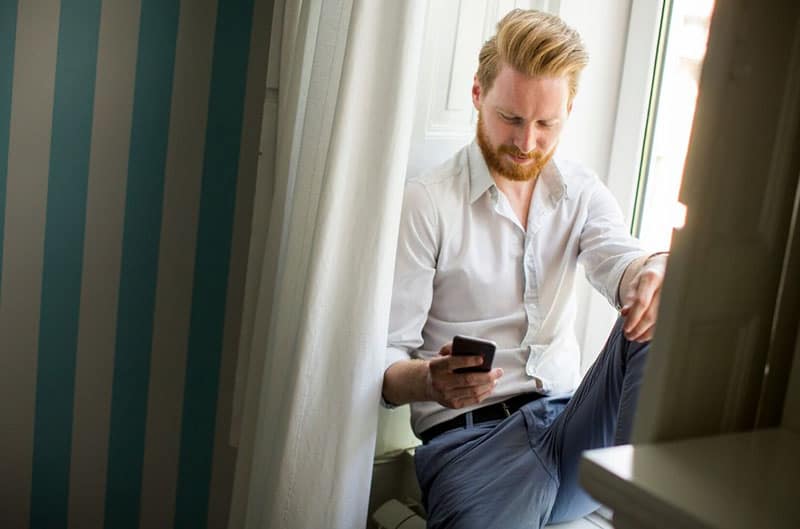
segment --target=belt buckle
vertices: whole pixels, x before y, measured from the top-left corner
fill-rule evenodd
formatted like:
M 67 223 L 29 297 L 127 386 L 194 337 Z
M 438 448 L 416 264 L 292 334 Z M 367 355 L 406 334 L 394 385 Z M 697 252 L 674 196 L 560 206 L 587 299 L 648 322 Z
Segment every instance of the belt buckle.
M 505 401 L 504 401 L 500 403 L 503 410 L 506 416 L 506 417 L 510 417 L 511 415 L 510 409 Z

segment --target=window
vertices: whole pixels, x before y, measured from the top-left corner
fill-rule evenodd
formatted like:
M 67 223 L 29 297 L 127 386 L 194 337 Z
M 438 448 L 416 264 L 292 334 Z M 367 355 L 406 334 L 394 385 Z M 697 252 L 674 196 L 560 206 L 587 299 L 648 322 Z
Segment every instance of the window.
M 693 121 L 702 64 L 705 55 L 709 24 L 714 4 L 714 0 L 667 0 L 660 34 L 649 107 L 640 172 L 633 217 L 633 231 L 650 251 L 667 249 L 671 243 L 672 229 L 682 227 L 685 217 L 685 207 L 677 200 Z
M 681 226 L 686 212 L 677 200 L 694 114 L 698 83 L 706 46 L 709 23 L 713 7 L 713 0 L 631 0 L 624 55 L 606 183 L 619 202 L 623 212 L 630 221 L 632 233 L 641 239 L 645 248 L 651 252 L 669 249 L 673 228 Z M 600 296 L 592 292 L 588 284 L 579 283 L 578 303 L 585 303 L 578 315 L 576 326 L 583 353 L 582 368 L 588 369 L 607 337 L 608 329 L 617 315 Z

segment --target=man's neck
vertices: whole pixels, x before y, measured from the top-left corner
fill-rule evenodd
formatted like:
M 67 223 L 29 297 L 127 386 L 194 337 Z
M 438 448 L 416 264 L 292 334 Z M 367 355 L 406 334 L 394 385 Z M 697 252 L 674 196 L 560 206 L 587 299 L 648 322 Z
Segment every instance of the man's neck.
M 496 186 L 506 197 L 524 229 L 527 229 L 527 222 L 528 214 L 533 194 L 538 178 L 525 181 L 517 181 L 508 179 L 498 175 L 492 174 Z
M 538 178 L 522 181 L 511 180 L 495 174 L 492 174 L 495 184 L 506 196 L 509 200 L 520 201 L 530 201 Z

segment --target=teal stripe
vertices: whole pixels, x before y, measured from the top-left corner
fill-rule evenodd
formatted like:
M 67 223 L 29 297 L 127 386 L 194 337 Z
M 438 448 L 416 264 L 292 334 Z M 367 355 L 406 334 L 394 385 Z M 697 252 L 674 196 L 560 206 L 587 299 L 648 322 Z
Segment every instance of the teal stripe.
M 100 0 L 63 0 L 61 4 L 56 70 L 43 263 L 32 475 L 31 508 L 31 529 L 67 527 L 68 497 L 76 356 L 88 180 L 100 14 Z
M 253 0 L 220 0 L 218 5 L 199 216 L 199 221 L 185 384 L 175 522 L 176 529 L 198 529 L 207 527 L 209 494 L 225 310 L 239 157 L 253 6 Z
M 9 58 L 0 62 L 0 287 L 2 283 L 3 257 L 3 246 L 5 223 L 5 214 L 7 190 L 8 156 L 12 93 L 16 32 L 17 10 L 17 0 L 0 0 L 0 57 Z M 3 294 L 0 290 L 0 299 Z
M 151 350 L 165 171 L 179 10 L 178 0 L 143 0 L 142 4 L 132 121 L 119 293 L 117 334 L 112 392 L 105 518 L 105 527 L 109 529 L 138 528 Z

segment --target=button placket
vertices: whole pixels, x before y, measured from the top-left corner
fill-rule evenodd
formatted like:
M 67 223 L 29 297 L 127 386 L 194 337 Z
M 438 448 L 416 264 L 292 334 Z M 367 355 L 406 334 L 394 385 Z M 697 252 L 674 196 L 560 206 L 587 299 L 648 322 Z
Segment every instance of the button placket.
M 541 325 L 540 324 L 538 286 L 538 277 L 532 250 L 534 243 L 535 234 L 528 231 L 525 236 L 523 262 L 524 278 L 525 278 L 524 307 L 528 322 L 527 330 L 523 340 L 523 344 L 529 344 Z
M 505 195 L 498 191 L 496 187 L 492 187 L 491 189 L 494 208 L 495 212 L 513 223 L 521 232 L 525 231 L 519 220 L 514 212 L 508 199 Z
M 533 253 L 539 232 L 545 219 L 550 215 L 554 214 L 555 210 L 563 195 L 555 197 L 548 193 L 546 197 L 538 193 L 538 188 L 535 192 L 530 209 L 528 227 L 525 236 L 525 246 L 524 263 L 526 284 L 525 301 L 525 308 L 528 319 L 528 327 L 522 344 L 531 347 L 543 324 L 542 317 L 543 313 L 540 304 L 538 285 L 539 275 Z M 535 362 L 532 351 L 529 355 L 528 371 L 531 375 L 531 365 Z

